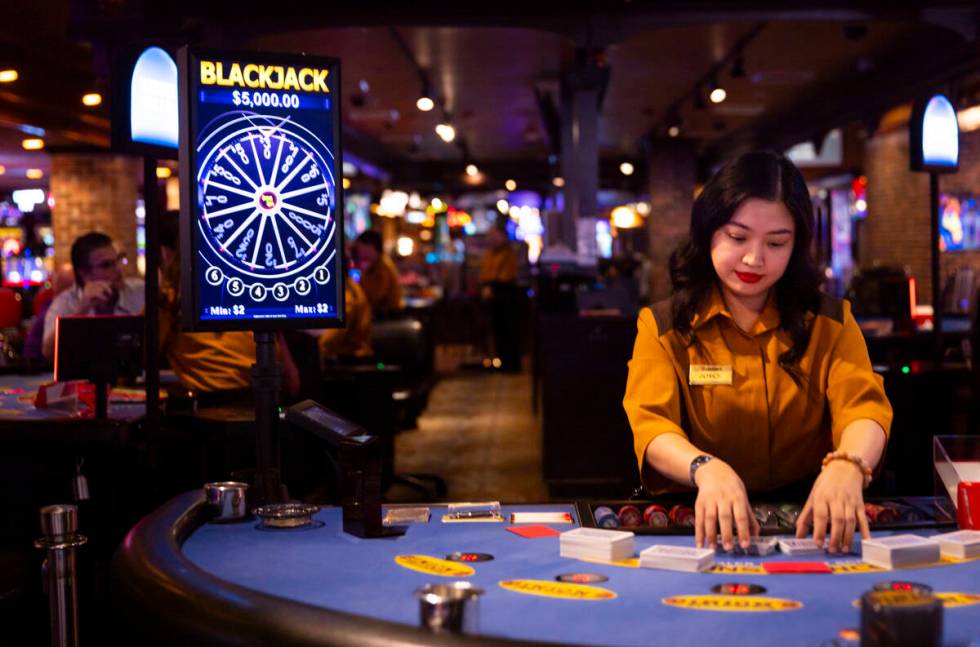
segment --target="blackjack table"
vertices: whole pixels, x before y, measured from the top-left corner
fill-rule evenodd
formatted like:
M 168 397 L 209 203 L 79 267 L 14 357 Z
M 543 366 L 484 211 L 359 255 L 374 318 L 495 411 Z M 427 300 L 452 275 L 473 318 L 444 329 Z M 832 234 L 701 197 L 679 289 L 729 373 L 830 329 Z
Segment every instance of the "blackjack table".
M 113 569 L 121 625 L 134 644 L 335 645 L 524 644 L 625 645 L 858 645 L 861 595 L 877 586 L 900 590 L 911 585 L 929 586 L 942 603 L 943 645 L 980 645 L 980 561 L 945 558 L 923 567 L 889 570 L 862 562 L 858 538 L 850 554 L 771 555 L 755 556 L 717 552 L 714 565 L 699 573 L 642 568 L 635 554 L 654 544 L 694 546 L 693 534 L 671 522 L 667 528 L 633 527 L 634 556 L 616 561 L 573 559 L 559 555 L 559 533 L 581 526 L 595 526 L 598 509 L 624 507 L 615 501 L 502 505 L 500 520 L 446 521 L 446 505 L 430 505 L 429 521 L 407 524 L 401 536 L 365 539 L 343 532 L 341 507 L 321 507 L 306 526 L 270 529 L 254 517 L 231 523 L 211 522 L 201 492 L 186 492 L 152 513 L 130 531 L 115 555 Z M 461 581 L 483 590 L 470 608 L 466 634 L 435 632 L 420 625 L 419 590 L 428 585 Z M 954 530 L 947 500 L 922 498 L 902 502 L 920 513 L 872 526 L 874 537 L 905 533 L 927 536 Z M 512 513 L 552 513 L 548 523 L 513 523 Z M 779 536 L 786 531 L 774 524 L 763 532 Z

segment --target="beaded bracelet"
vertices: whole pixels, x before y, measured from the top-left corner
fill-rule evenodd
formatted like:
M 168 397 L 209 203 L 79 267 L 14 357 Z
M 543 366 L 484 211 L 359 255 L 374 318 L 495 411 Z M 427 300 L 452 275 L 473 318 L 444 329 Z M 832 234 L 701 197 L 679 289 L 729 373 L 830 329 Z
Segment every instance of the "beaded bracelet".
M 850 454 L 840 450 L 829 452 L 822 461 L 822 470 L 831 462 L 835 460 L 845 460 L 853 463 L 860 469 L 863 475 L 863 488 L 866 489 L 869 485 L 872 479 L 872 470 L 865 460 L 860 456 L 856 454 Z

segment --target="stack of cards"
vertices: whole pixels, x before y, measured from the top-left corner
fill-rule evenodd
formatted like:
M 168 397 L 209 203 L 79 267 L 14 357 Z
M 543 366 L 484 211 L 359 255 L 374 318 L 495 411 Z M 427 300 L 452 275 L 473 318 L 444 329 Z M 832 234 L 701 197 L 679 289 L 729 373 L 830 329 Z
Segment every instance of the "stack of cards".
M 962 530 L 935 536 L 934 539 L 939 543 L 942 556 L 961 559 L 969 559 L 980 557 L 980 531 L 974 530 Z
M 630 532 L 580 527 L 560 534 L 560 555 L 565 557 L 606 561 L 613 561 L 625 559 L 632 557 L 634 553 L 634 534 Z
M 940 544 L 934 539 L 905 534 L 862 541 L 862 558 L 864 562 L 883 568 L 891 568 L 912 567 L 926 565 L 939 561 L 940 557 Z
M 818 546 L 812 538 L 779 538 L 778 543 L 779 549 L 783 554 L 796 556 L 810 554 L 823 553 L 824 549 Z
M 707 548 L 697 548 L 669 545 L 654 545 L 640 552 L 640 567 L 689 572 L 697 572 L 705 570 L 714 564 L 714 550 Z
M 750 537 L 750 543 L 748 547 L 743 549 L 741 545 L 737 539 L 734 540 L 734 547 L 731 554 L 737 555 L 766 556 L 776 551 L 777 539 L 770 537 L 757 537 Z M 726 552 L 720 542 L 717 547 L 717 552 Z

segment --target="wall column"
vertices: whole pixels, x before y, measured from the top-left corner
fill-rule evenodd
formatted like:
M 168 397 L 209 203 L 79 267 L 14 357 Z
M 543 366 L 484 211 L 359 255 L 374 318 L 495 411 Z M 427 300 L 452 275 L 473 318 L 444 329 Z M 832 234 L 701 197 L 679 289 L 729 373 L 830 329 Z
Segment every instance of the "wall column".
M 652 267 L 649 292 L 651 303 L 670 297 L 671 292 L 668 267 L 669 257 L 679 242 L 687 236 L 690 224 L 690 217 L 696 178 L 696 157 L 693 142 L 670 140 L 653 142 L 647 150 L 648 183 L 651 208 L 646 224 L 649 241 L 649 256 Z
M 120 250 L 126 252 L 129 262 L 123 269 L 125 276 L 137 275 L 136 252 L 136 217 L 135 212 L 138 196 L 138 181 L 141 171 L 140 159 L 128 156 L 93 153 L 51 153 L 50 191 L 56 201 L 52 210 L 52 226 L 55 239 L 55 259 L 57 264 L 70 262 L 70 248 L 73 241 L 82 234 L 95 230 L 111 236 Z

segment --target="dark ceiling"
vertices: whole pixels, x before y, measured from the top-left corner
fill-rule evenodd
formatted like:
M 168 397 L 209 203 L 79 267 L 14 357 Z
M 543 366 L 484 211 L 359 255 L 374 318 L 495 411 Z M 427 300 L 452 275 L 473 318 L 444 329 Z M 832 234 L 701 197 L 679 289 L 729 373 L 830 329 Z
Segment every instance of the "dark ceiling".
M 25 165 L 47 169 L 47 155 L 20 150 L 25 127 L 44 129 L 48 149 L 109 146 L 110 77 L 114 52 L 137 41 L 323 54 L 342 58 L 345 149 L 386 169 L 394 179 L 452 188 L 462 176 L 462 162 L 472 160 L 484 169 L 491 185 L 511 176 L 526 183 L 547 182 L 556 150 L 554 114 L 566 74 L 584 64 L 600 70 L 607 83 L 602 87 L 599 132 L 603 177 L 614 181 L 619 160 L 641 161 L 645 145 L 667 136 L 667 125 L 677 115 L 682 123 L 680 136 L 694 141 L 703 160 L 709 162 L 751 145 L 781 147 L 819 137 L 829 128 L 856 121 L 873 124 L 884 111 L 928 89 L 947 89 L 959 101 L 978 102 L 978 10 L 975 2 L 907 3 L 734 2 L 624 2 L 554 4 L 497 2 L 482 8 L 440 2 L 297 2 L 106 0 L 15 0 L 0 7 L 0 68 L 14 67 L 21 73 L 17 82 L 0 85 L 0 161 L 7 169 L 0 186 L 22 185 Z M 424 77 L 429 79 L 465 145 L 446 145 L 433 133 L 441 110 L 423 113 L 414 108 Z M 713 72 L 729 96 L 722 104 L 695 107 L 695 88 Z M 95 110 L 81 106 L 82 93 L 100 90 L 108 101 Z M 745 77 L 732 78 L 732 67 L 740 52 Z

